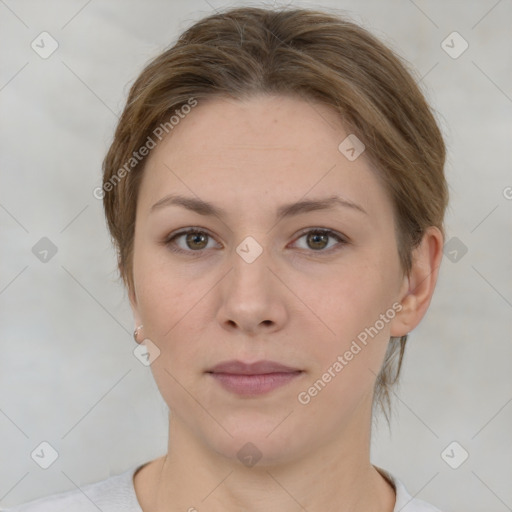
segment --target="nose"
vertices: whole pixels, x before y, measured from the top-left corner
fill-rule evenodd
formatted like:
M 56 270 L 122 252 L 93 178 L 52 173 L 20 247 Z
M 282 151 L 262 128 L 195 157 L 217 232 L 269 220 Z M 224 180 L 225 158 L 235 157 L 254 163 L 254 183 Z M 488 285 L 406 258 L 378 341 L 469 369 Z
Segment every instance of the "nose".
M 222 328 L 232 332 L 238 330 L 247 335 L 254 336 L 261 334 L 268 334 L 283 328 L 287 320 L 288 310 L 286 306 L 286 288 L 277 276 L 277 272 L 272 267 L 271 256 L 264 250 L 254 261 L 245 258 L 234 251 L 233 253 L 231 270 L 220 283 L 220 302 L 217 314 L 218 320 Z

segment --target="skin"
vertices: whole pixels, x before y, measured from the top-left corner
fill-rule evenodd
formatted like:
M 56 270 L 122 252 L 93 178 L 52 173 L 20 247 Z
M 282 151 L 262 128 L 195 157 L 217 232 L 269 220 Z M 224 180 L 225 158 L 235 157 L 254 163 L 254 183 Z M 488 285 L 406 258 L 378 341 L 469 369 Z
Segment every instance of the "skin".
M 129 293 L 136 326 L 145 325 L 140 340 L 147 338 L 161 351 L 151 366 L 156 383 L 170 410 L 168 454 L 146 464 L 134 477 L 135 491 L 144 512 L 190 510 L 228 512 L 239 510 L 258 512 L 299 510 L 299 504 L 309 511 L 392 511 L 395 503 L 394 489 L 370 463 L 371 406 L 376 375 L 381 367 L 389 338 L 411 332 L 425 314 L 433 294 L 442 253 L 442 235 L 436 227 L 429 228 L 414 255 L 412 272 L 405 276 L 399 262 L 392 204 L 364 153 L 351 162 L 337 148 L 347 134 L 334 112 L 324 105 L 289 97 L 260 95 L 244 101 L 220 99 L 201 101 L 148 156 L 137 204 L 133 265 L 134 287 Z M 220 362 L 235 359 L 250 362 L 267 359 L 303 370 L 300 376 L 280 388 L 256 397 L 242 397 L 225 390 L 205 371 Z M 318 380 L 363 330 L 376 322 L 396 302 L 403 308 L 306 406 L 296 398 Z M 280 205 L 306 199 L 320 199 L 335 194 L 362 207 L 365 212 L 342 206 L 276 219 L 275 212 Z M 202 199 L 226 209 L 226 217 L 205 216 L 176 205 L 150 211 L 152 205 L 170 193 Z M 187 242 L 186 234 L 173 242 L 187 253 L 177 254 L 164 244 L 174 232 L 189 227 L 202 228 L 209 236 Z M 254 238 L 264 251 L 250 264 L 235 251 L 248 235 Z M 262 453 L 256 465 L 247 468 L 236 454 L 249 441 Z M 312 228 L 331 229 L 349 241 L 343 244 L 333 237 L 317 240 L 303 234 Z

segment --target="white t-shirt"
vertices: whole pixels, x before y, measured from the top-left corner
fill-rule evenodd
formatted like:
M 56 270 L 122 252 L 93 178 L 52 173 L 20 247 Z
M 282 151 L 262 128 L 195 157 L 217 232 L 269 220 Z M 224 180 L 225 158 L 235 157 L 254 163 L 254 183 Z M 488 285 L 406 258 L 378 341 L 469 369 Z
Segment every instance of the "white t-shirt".
M 86 485 L 81 488 L 59 493 L 33 500 L 24 504 L 7 509 L 0 509 L 0 512 L 96 512 L 100 510 L 104 512 L 143 512 L 136 495 L 133 480 L 134 473 L 145 464 L 134 466 L 122 473 L 97 482 Z M 378 471 L 394 486 L 396 494 L 396 501 L 393 512 L 441 512 L 440 510 L 425 502 L 411 497 L 403 484 L 388 472 L 375 466 Z

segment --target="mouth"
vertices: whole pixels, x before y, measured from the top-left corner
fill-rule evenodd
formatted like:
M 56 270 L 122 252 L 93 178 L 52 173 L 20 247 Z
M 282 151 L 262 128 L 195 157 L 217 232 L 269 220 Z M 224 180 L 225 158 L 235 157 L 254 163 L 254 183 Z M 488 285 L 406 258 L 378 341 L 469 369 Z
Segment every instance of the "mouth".
M 208 370 L 206 373 L 211 375 L 224 389 L 237 395 L 252 396 L 263 394 L 281 387 L 295 379 L 304 372 L 300 369 L 287 366 L 271 361 L 260 361 L 253 363 L 246 363 L 234 360 L 221 363 Z

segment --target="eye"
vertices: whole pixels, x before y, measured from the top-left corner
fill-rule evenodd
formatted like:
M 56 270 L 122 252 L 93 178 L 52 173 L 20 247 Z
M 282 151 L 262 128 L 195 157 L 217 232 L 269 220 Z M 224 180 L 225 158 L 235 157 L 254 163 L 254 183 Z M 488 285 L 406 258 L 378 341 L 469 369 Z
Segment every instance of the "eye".
M 178 253 L 185 253 L 194 256 L 199 256 L 202 250 L 212 248 L 209 242 L 214 240 L 209 233 L 201 229 L 192 227 L 170 235 L 163 243 L 172 251 Z M 336 240 L 340 246 L 348 244 L 348 240 L 343 236 L 329 229 L 313 228 L 303 233 L 297 240 L 306 239 L 307 249 L 317 252 L 331 253 L 336 243 L 329 245 L 329 238 Z M 182 244 L 177 243 L 181 238 Z
M 181 253 L 186 253 L 201 252 L 201 250 L 209 248 L 208 243 L 211 237 L 207 232 L 197 228 L 188 228 L 172 235 L 166 239 L 164 243 L 171 251 Z M 181 239 L 182 237 L 184 245 L 177 245 L 177 240 Z
M 338 245 L 345 245 L 349 242 L 345 237 L 331 230 L 327 229 L 315 228 L 316 229 L 311 229 L 301 235 L 297 240 L 305 238 L 307 246 L 305 249 L 310 249 L 317 252 L 331 252 L 332 247 L 336 245 L 336 244 L 329 245 L 329 238 L 335 239 L 338 243 Z M 329 250 L 325 250 L 327 246 Z

